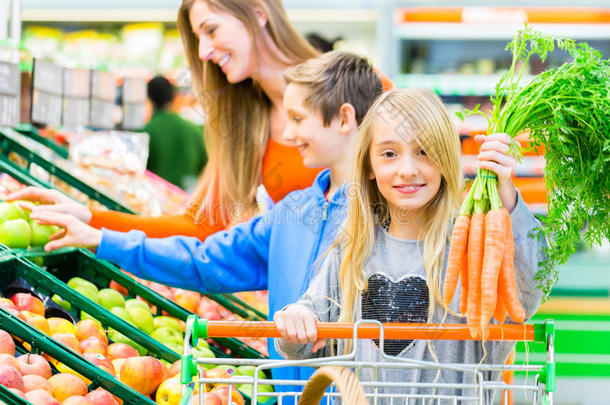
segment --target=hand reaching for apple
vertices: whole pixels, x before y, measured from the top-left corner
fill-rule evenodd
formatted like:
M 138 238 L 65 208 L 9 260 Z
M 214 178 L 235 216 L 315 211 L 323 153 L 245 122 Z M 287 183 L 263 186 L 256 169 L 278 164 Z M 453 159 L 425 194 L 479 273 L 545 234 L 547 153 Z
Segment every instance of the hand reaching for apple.
M 43 225 L 57 225 L 63 228 L 61 231 L 50 237 L 50 241 L 44 247 L 45 251 L 52 251 L 62 247 L 70 246 L 90 248 L 95 248 L 101 243 L 102 231 L 89 226 L 73 216 L 51 211 L 43 211 L 36 209 L 30 213 L 30 218 Z
M 90 222 L 92 215 L 88 207 L 71 199 L 71 198 L 56 190 L 33 187 L 27 187 L 11 194 L 7 197 L 7 201 L 23 200 L 40 203 L 32 209 L 24 206 L 33 211 L 48 211 L 72 215 L 81 221 L 87 224 Z

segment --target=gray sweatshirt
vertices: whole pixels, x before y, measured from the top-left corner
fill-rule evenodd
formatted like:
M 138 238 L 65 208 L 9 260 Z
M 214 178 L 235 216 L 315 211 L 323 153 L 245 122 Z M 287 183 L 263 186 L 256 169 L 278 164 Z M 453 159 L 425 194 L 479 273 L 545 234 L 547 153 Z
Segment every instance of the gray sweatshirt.
M 392 236 L 382 227 L 376 227 L 375 244 L 370 257 L 365 264 L 365 273 L 368 280 L 368 288 L 357 298 L 356 319 L 374 319 L 384 322 L 426 322 L 429 301 L 423 257 L 423 246 L 417 241 L 399 239 Z M 541 224 L 531 213 L 519 194 L 517 204 L 511 215 L 515 249 L 515 276 L 520 299 L 528 319 L 535 313 L 541 302 L 542 293 L 536 286 L 534 278 L 546 244 L 543 240 L 539 242 L 530 233 Z M 340 308 L 341 294 L 338 277 L 341 253 L 339 249 L 335 249 L 328 256 L 299 303 L 309 307 L 322 322 L 333 322 L 338 320 Z M 437 378 L 437 370 L 405 369 L 382 369 L 377 380 L 386 382 L 441 383 L 474 383 L 473 373 L 450 370 L 443 370 Z M 480 341 L 462 341 L 436 340 L 430 342 L 440 364 L 478 364 L 483 357 L 483 349 Z M 275 345 L 279 354 L 288 359 L 300 359 L 330 356 L 334 353 L 344 354 L 345 340 L 338 340 L 333 352 L 331 348 L 332 341 L 327 341 L 326 347 L 312 354 L 312 344 L 304 345 L 289 343 L 282 339 L 275 339 Z M 385 354 L 416 360 L 435 361 L 426 340 L 385 341 Z M 487 341 L 485 345 L 487 354 L 482 363 L 504 364 L 514 346 L 513 342 Z M 388 388 L 386 394 L 432 394 L 477 396 L 475 391 L 458 389 L 406 389 Z M 357 361 L 382 361 L 377 341 L 360 339 L 358 343 Z M 437 303 L 433 323 L 441 323 L 446 311 Z M 460 289 L 459 284 L 450 307 L 459 314 L 459 303 Z M 499 372 L 483 372 L 484 380 L 493 381 L 500 379 Z M 465 323 L 465 319 L 447 314 L 444 323 Z M 364 370 L 360 381 L 372 380 L 372 373 Z M 393 405 L 419 403 L 394 398 Z M 491 403 L 494 394 L 490 391 L 486 394 L 485 403 Z M 390 403 L 389 399 L 378 403 Z

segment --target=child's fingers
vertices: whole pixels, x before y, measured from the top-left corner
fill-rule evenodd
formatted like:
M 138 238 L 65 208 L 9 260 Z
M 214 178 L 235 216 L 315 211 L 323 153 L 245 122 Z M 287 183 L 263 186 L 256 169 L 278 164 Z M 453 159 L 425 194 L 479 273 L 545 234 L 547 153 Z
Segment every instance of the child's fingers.
M 318 339 L 314 344 L 312 348 L 312 353 L 314 353 L 325 347 L 326 343 L 326 339 Z
M 316 319 L 314 315 L 310 313 L 310 316 L 309 316 L 304 319 L 304 323 L 306 335 L 306 341 L 307 343 L 314 342 L 317 340 L 317 332 Z
M 488 151 L 496 151 L 504 155 L 508 154 L 510 150 L 510 145 L 499 141 L 495 141 L 491 140 L 493 141 L 487 141 L 482 144 L 479 151 L 481 152 Z
M 485 161 L 491 161 L 507 167 L 512 169 L 513 166 L 515 166 L 515 159 L 505 154 L 501 153 L 497 151 L 483 151 L 485 152 L 480 152 L 476 159 L 480 162 Z
M 71 216 L 50 211 L 43 211 L 36 209 L 31 213 L 30 218 L 36 221 L 41 224 L 48 225 L 57 225 L 66 228 L 70 226 L 75 219 Z

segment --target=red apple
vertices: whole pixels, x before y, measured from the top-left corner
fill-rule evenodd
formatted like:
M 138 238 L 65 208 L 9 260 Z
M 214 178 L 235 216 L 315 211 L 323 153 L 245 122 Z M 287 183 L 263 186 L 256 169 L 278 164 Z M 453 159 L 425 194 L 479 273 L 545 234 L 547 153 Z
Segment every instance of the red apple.
M 176 375 L 180 374 L 181 370 L 181 360 L 178 360 L 172 364 L 169 368 L 168 370 L 169 372 L 169 377 L 172 377 Z
M 101 324 L 97 321 L 92 319 L 86 319 L 82 320 L 76 324 L 76 331 L 75 335 L 77 339 L 81 341 L 86 339 L 92 336 L 95 336 L 102 340 L 106 344 L 108 344 L 108 339 L 106 335 L 105 331 Z
M 234 405 L 244 405 L 245 403 L 244 399 L 235 386 L 231 386 L 231 402 L 229 402 L 229 385 L 224 385 L 214 388 L 211 392 L 218 396 L 220 398 L 223 405 L 227 404 Z
M 145 395 L 149 395 L 153 393 L 162 382 L 164 365 L 158 360 L 150 356 L 144 356 L 142 357 L 134 357 L 126 359 L 120 370 L 120 380 L 124 383 Z
M 109 288 L 111 288 L 121 293 L 122 295 L 127 296 L 128 296 L 128 290 L 124 287 L 118 283 L 116 281 L 112 280 L 109 285 Z
M 44 316 L 25 310 L 20 310 L 21 314 L 25 317 L 25 321 L 32 326 L 36 328 L 40 331 L 48 335 L 50 334 L 50 330 L 48 322 Z
M 15 388 L 24 391 L 24 386 L 23 379 L 18 369 L 7 365 L 0 365 L 0 384 L 8 388 Z
M 0 298 L 0 307 L 6 309 L 6 310 L 11 309 L 13 309 L 18 310 L 18 309 L 15 305 L 10 299 L 6 298 Z
M 60 401 L 63 401 L 68 398 L 75 395 L 86 395 L 88 391 L 87 386 L 80 378 L 75 375 L 66 373 L 59 373 L 49 378 L 48 381 L 53 387 L 53 396 Z
M 62 405 L 93 405 L 93 404 L 89 399 L 84 396 L 70 396 L 62 402 Z
M 25 375 L 35 374 L 47 379 L 51 377 L 51 370 L 50 366 L 48 362 L 45 358 L 40 355 L 27 353 L 29 354 L 20 355 L 17 359 L 20 364 L 21 372 L 24 376 Z
M 25 393 L 26 400 L 34 405 L 61 405 L 59 401 L 53 397 L 50 393 L 42 389 L 37 389 Z
M 12 355 L 5 353 L 0 353 L 0 365 L 7 365 L 16 368 L 19 372 L 20 370 L 20 365 L 16 358 Z
M 61 405 L 59 401 L 53 397 L 50 393 L 42 389 L 37 389 L 25 393 L 26 400 L 34 405 Z
M 120 380 L 120 371 L 123 364 L 127 359 L 125 358 L 121 358 L 113 360 L 112 359 L 112 363 L 115 371 L 116 378 Z
M 50 335 L 57 333 L 68 333 L 74 335 L 76 334 L 76 330 L 74 324 L 66 319 L 57 317 L 52 317 L 47 319 L 49 325 L 50 331 Z
M 107 344 L 97 336 L 90 336 L 80 342 L 80 347 L 83 353 L 99 353 L 105 356 L 107 355 Z
M 27 311 L 43 316 L 45 312 L 44 305 L 41 300 L 34 296 L 28 293 L 17 293 L 12 296 L 11 300 L 20 311 Z
M 14 394 L 21 398 L 25 399 L 25 393 L 22 391 L 15 388 L 8 388 L 8 390 L 12 392 Z
M 9 355 L 14 356 L 15 352 L 15 345 L 13 340 L 10 334 L 4 330 L 0 330 L 0 353 L 8 354 Z
M 209 370 L 205 371 L 204 376 L 205 378 L 220 379 L 230 379 L 236 373 L 234 368 L 230 366 L 218 366 Z M 223 385 L 228 383 L 218 383 L 216 384 L 206 384 L 214 387 Z
M 61 333 L 57 333 L 50 336 L 57 342 L 62 344 L 73 351 L 78 354 L 82 354 L 80 343 L 76 337 L 70 334 Z
M 24 391 L 27 392 L 32 391 L 38 389 L 42 389 L 52 394 L 53 388 L 46 378 L 39 375 L 33 374 L 23 376 L 24 387 Z
M 90 400 L 93 405 L 118 405 L 118 403 L 111 394 L 107 391 L 100 387 L 95 390 L 88 393 L 85 397 Z
M 108 351 L 108 355 L 112 361 L 113 360 L 123 358 L 138 357 L 139 355 L 138 351 L 130 345 L 123 343 L 114 343 L 109 345 L 107 349 Z
M 199 400 L 200 394 L 203 398 L 203 405 L 223 405 L 223 404 L 220 398 L 215 394 L 211 392 L 204 392 L 206 393 L 194 394 L 192 403 L 195 404 L 200 404 Z
M 175 289 L 174 292 L 175 302 L 186 309 L 191 312 L 196 312 L 201 299 L 201 295 L 197 292 L 180 289 Z
M 99 353 L 93 353 L 87 352 L 83 354 L 84 358 L 99 367 L 103 369 L 115 377 L 115 370 L 111 360 L 103 355 Z

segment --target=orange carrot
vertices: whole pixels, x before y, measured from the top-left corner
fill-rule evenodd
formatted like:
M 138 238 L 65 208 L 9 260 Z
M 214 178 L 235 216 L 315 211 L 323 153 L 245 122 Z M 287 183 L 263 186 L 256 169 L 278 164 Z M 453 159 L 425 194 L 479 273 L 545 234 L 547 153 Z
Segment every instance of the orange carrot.
M 505 224 L 507 215 L 506 209 L 501 208 L 488 211 L 485 217 L 485 242 L 483 263 L 481 275 L 481 316 L 480 321 L 484 339 L 488 334 L 488 325 L 496 306 L 497 296 L 498 277 L 504 251 L 506 226 Z
M 452 234 L 447 267 L 443 289 L 443 295 L 445 306 L 449 307 L 454 295 L 460 275 L 463 262 L 462 258 L 466 253 L 468 238 L 468 234 L 470 222 L 470 217 L 465 215 L 461 215 L 456 219 Z
M 468 287 L 467 322 L 470 327 L 471 335 L 475 338 L 480 337 L 480 298 L 481 288 L 480 281 L 483 258 L 484 246 L 485 215 L 481 212 L 476 212 L 471 219 L 471 224 L 468 242 Z
M 521 304 L 520 304 L 514 276 L 514 242 L 512 230 L 512 224 L 509 217 L 506 223 L 506 241 L 504 249 L 505 253 L 502 260 L 502 264 L 500 272 L 499 283 L 503 292 L 504 302 L 507 308 L 508 314 L 516 323 L 524 323 L 525 319 L 525 312 Z
M 466 251 L 462 256 L 461 272 L 460 277 L 461 284 L 460 305 L 460 313 L 465 317 L 467 313 L 468 291 L 468 256 Z
M 506 311 L 507 313 L 506 306 L 504 300 L 504 295 L 500 283 L 498 283 L 497 290 L 497 296 L 496 307 L 494 312 L 494 316 L 497 321 L 501 324 L 503 324 L 507 316 Z

